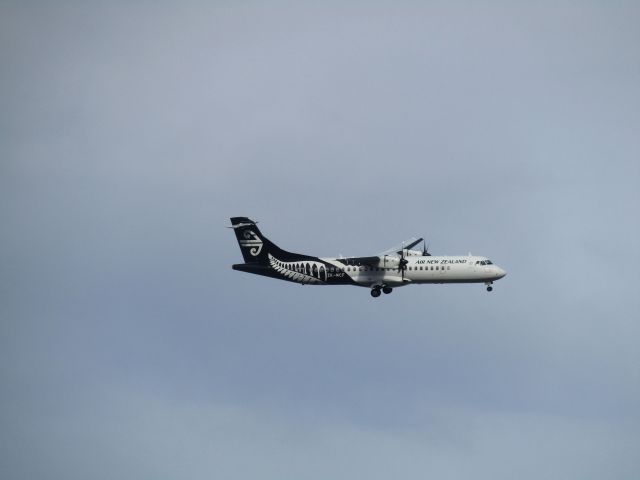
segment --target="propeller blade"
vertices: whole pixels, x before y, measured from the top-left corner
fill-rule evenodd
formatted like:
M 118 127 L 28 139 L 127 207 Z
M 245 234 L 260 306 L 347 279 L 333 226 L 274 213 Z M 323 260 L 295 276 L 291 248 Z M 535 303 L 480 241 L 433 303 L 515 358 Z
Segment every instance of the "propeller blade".
M 404 275 L 408 262 L 405 258 L 404 253 L 406 249 L 410 248 L 410 246 L 414 246 L 418 242 L 412 242 L 408 247 L 403 245 L 403 247 L 400 252 L 399 251 L 400 255 L 399 267 L 401 275 L 401 279 L 404 280 Z
M 429 250 L 429 246 L 430 245 L 426 244 L 426 240 L 423 244 L 423 256 L 431 256 L 431 255 L 428 250 Z

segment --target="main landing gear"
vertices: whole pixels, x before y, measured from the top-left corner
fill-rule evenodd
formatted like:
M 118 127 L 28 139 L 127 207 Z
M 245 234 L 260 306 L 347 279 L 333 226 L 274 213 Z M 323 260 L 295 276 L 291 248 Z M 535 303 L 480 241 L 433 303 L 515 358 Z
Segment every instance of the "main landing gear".
M 486 282 L 487 288 L 487 292 L 491 292 L 493 290 L 492 283 L 493 282 Z
M 370 293 L 372 297 L 376 298 L 380 296 L 382 291 L 386 294 L 390 294 L 393 290 L 393 288 L 385 285 L 383 286 L 375 286 L 372 288 Z

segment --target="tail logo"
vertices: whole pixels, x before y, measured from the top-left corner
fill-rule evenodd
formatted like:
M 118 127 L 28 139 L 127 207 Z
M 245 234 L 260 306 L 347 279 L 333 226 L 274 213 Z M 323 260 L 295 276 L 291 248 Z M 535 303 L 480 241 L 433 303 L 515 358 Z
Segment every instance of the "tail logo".
M 241 247 L 250 248 L 249 253 L 253 256 L 258 256 L 262 249 L 263 245 L 263 241 L 258 237 L 256 233 L 250 230 L 246 230 L 243 234 L 244 239 L 239 241 Z

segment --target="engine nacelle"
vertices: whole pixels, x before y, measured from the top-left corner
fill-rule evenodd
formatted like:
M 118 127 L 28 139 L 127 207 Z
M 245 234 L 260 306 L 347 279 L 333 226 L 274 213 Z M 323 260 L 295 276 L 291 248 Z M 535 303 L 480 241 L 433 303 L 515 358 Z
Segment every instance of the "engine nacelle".
M 398 268 L 400 263 L 400 257 L 396 256 L 393 256 L 385 255 L 381 257 L 380 258 L 379 266 L 383 268 Z

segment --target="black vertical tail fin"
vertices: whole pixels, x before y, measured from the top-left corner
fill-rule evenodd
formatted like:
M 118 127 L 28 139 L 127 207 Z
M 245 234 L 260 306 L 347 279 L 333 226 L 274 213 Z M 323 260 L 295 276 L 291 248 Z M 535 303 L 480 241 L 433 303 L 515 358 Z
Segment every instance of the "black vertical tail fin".
M 254 221 L 246 217 L 231 217 L 230 219 L 240 247 L 245 263 L 268 263 L 268 253 L 273 253 L 282 252 L 279 248 L 265 237 L 262 234 Z

